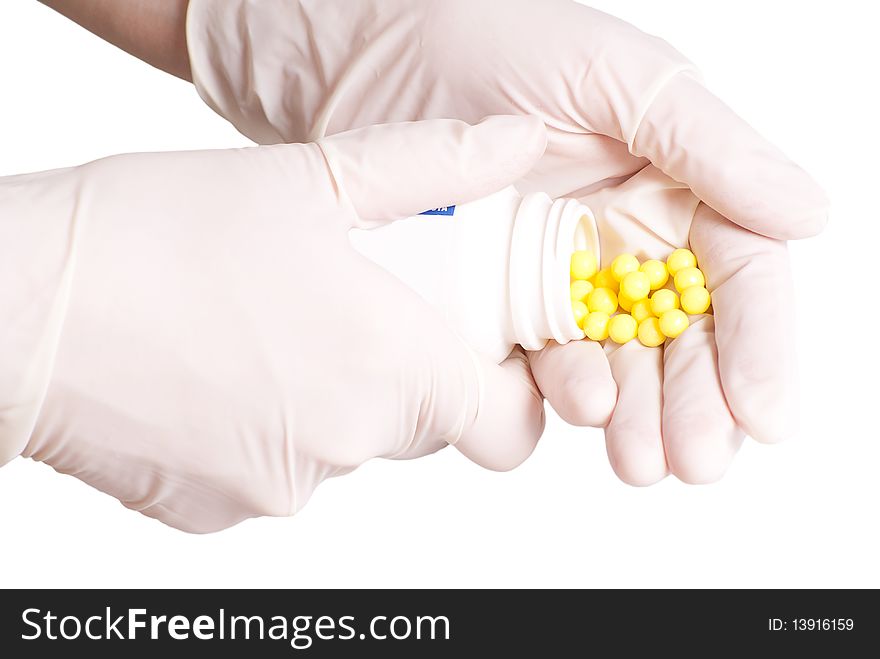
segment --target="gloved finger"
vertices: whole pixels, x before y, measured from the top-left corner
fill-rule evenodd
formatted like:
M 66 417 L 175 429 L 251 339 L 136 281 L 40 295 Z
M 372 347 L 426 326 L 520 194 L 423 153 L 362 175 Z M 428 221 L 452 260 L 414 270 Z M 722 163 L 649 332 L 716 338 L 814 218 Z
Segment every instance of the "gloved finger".
M 325 156 L 339 194 L 347 197 L 357 215 L 352 225 L 367 229 L 395 219 L 412 216 L 427 209 L 472 201 L 497 191 L 524 176 L 543 153 L 546 146 L 546 128 L 536 117 L 492 116 L 473 126 L 453 119 L 371 126 L 320 139 L 317 143 Z
M 485 468 L 500 471 L 510 470 L 523 462 L 533 451 L 543 431 L 545 420 L 543 400 L 530 371 L 527 357 L 520 348 L 515 348 L 507 359 L 498 366 L 472 352 L 476 368 L 481 377 L 479 403 L 473 421 L 453 445 L 467 457 Z
M 820 232 L 827 222 L 828 201 L 823 191 L 811 177 L 761 136 L 691 75 L 682 73 L 671 78 L 653 100 L 630 140 L 631 153 L 645 157 L 671 177 L 687 184 L 700 199 L 736 224 L 766 236 L 783 240 L 807 237 Z
M 699 82 L 696 67 L 667 43 L 624 22 L 591 9 L 573 7 L 565 28 L 581 34 L 576 41 L 580 59 L 591 66 L 570 69 L 566 75 L 581 99 L 582 121 L 586 129 L 624 141 L 633 155 L 646 158 L 672 178 L 688 185 L 701 199 L 737 224 L 762 234 L 781 239 L 800 238 L 818 233 L 826 222 L 827 199 L 813 179 L 770 144 Z
M 668 472 L 661 430 L 661 421 L 663 388 L 662 349 L 644 347 L 637 341 L 631 341 L 610 351 L 609 358 L 611 370 L 619 390 L 617 403 L 606 431 L 606 448 L 611 466 L 620 479 L 631 485 L 642 486 L 653 484 L 664 478 Z
M 696 316 L 690 327 L 673 341 L 667 343 L 664 352 L 664 366 L 662 432 L 668 466 L 671 472 L 682 481 L 697 484 L 717 481 L 723 476 L 741 445 L 744 435 L 734 420 L 725 400 L 718 373 L 713 319 L 711 315 Z
M 704 204 L 698 207 L 690 232 L 690 243 L 706 276 L 708 286 L 712 294 L 719 372 L 724 394 L 735 419 L 748 435 L 761 442 L 778 442 L 793 433 L 796 421 L 796 401 L 795 352 L 793 339 L 793 286 L 786 243 L 749 232 L 731 222 Z
M 609 364 L 600 344 L 592 341 L 573 341 L 563 346 L 551 340 L 543 350 L 528 353 L 531 370 L 539 389 L 562 419 L 575 426 L 604 427 L 609 421 L 617 399 L 617 385 L 612 376 Z

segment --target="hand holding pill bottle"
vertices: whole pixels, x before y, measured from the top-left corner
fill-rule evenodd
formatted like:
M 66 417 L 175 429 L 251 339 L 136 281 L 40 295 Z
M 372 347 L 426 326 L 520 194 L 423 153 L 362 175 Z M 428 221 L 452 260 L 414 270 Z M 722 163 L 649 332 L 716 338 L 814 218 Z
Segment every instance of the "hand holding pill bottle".
M 568 311 L 592 341 L 576 341 L 573 328 L 568 344 L 528 354 L 530 372 L 551 405 L 571 424 L 604 426 L 611 465 L 624 481 L 645 486 L 672 473 L 690 483 L 719 479 L 745 433 L 762 442 L 778 442 L 796 429 L 795 342 L 791 341 L 794 295 L 785 241 L 813 236 L 825 225 L 828 203 L 821 187 L 704 86 L 696 66 L 665 42 L 609 15 L 574 2 L 367 0 L 327 0 L 311 5 L 303 21 L 303 4 L 286 0 L 188 0 L 185 52 L 180 67 L 189 71 L 202 99 L 257 143 L 306 142 L 349 129 L 387 122 L 454 116 L 472 123 L 496 112 L 533 115 L 551 128 L 547 148 L 537 165 L 514 184 L 521 195 L 543 192 L 551 198 L 574 197 L 594 212 L 601 240 L 595 275 L 574 274 Z M 454 258 L 491 264 L 503 284 L 491 289 L 496 297 L 476 293 L 476 284 L 458 285 L 476 314 L 469 320 L 455 297 L 432 299 L 471 340 L 498 351 L 522 338 L 511 327 L 509 259 L 467 251 L 411 251 L 409 265 L 400 257 L 378 259 L 407 281 Z M 644 285 L 635 277 L 622 293 L 610 265 L 620 255 L 634 256 L 651 282 L 649 298 L 634 300 Z M 606 340 L 611 319 L 624 312 L 637 321 L 639 344 L 666 346 L 662 351 Z M 690 326 L 672 341 L 661 333 L 660 315 L 675 309 L 687 315 Z M 708 283 L 697 287 L 691 273 L 674 279 L 679 270 L 699 267 Z M 683 316 L 672 313 L 664 324 L 669 332 L 679 332 Z M 628 321 L 617 320 L 614 335 L 623 339 Z M 100 3 L 105 12 L 117 11 L 127 3 Z M 633 260 L 625 257 L 617 267 L 632 273 Z M 692 409 L 708 410 L 695 420 Z M 532 282 L 545 281 L 531 269 Z M 576 264 L 589 272 L 589 259 Z

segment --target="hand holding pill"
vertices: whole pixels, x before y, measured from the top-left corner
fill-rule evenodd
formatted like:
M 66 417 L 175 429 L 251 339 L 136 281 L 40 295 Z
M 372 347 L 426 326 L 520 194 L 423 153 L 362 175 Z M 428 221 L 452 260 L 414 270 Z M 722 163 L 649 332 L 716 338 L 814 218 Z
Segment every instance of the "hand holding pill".
M 293 141 L 366 123 L 436 116 L 477 117 L 504 109 L 536 115 L 553 128 L 544 158 L 520 183 L 523 189 L 544 191 L 554 198 L 575 196 L 601 216 L 602 258 L 598 272 L 574 290 L 589 311 L 581 321 L 589 340 L 529 353 L 533 375 L 553 407 L 572 424 L 604 426 L 611 466 L 629 484 L 648 485 L 671 473 L 688 482 L 713 482 L 725 472 L 745 433 L 764 443 L 790 435 L 795 425 L 791 285 L 784 240 L 813 236 L 824 224 L 828 200 L 812 179 L 745 123 L 702 84 L 695 66 L 668 44 L 604 13 L 567 1 L 451 0 L 439 3 L 400 2 L 390 14 L 382 0 L 366 0 L 355 8 L 342 0 L 327 0 L 305 26 L 291 4 L 280 0 L 257 3 L 233 0 L 219 8 L 208 0 L 190 0 L 190 51 L 196 84 L 210 105 L 256 141 Z M 620 289 L 622 276 L 632 271 L 634 260 L 624 257 L 612 271 L 615 257 L 636 255 L 651 284 L 650 303 L 640 303 Z M 619 308 L 640 322 L 636 339 L 619 345 L 605 336 Z M 400 30 L 399 39 L 371 30 L 379 13 Z M 690 324 L 682 331 L 682 315 L 670 314 L 664 326 L 676 339 L 661 334 L 662 314 L 679 309 Z M 674 276 L 698 264 L 707 284 L 690 275 Z M 482 38 L 490 25 L 494 39 Z M 380 70 L 396 74 L 373 77 Z
M 791 436 L 796 426 L 792 286 L 785 241 L 813 236 L 823 228 L 829 203 L 816 182 L 704 87 L 695 65 L 667 43 L 609 15 L 566 0 L 446 0 L 442 3 L 329 0 L 314 4 L 304 22 L 300 4 L 283 0 L 189 1 L 186 26 L 188 57 L 169 70 L 189 69 L 202 99 L 257 143 L 300 142 L 371 124 L 451 116 L 473 123 L 490 113 L 530 114 L 552 127 L 545 156 L 516 184 L 523 192 L 540 190 L 555 198 L 575 196 L 603 216 L 603 263 L 576 263 L 571 298 L 589 340 L 528 353 L 532 374 L 553 407 L 570 423 L 604 427 L 611 466 L 626 483 L 648 485 L 671 473 L 688 483 L 716 481 L 725 472 L 745 433 L 765 444 Z M 638 322 L 637 340 L 617 344 L 605 337 L 619 308 Z M 622 278 L 636 269 L 649 277 L 649 301 L 635 300 L 645 288 L 637 277 L 621 290 Z M 138 44 L 127 49 L 161 65 L 162 58 Z M 625 320 L 615 322 L 616 338 L 628 337 Z M 111 14 L 124 3 L 100 3 Z M 158 39 L 155 50 L 168 50 Z

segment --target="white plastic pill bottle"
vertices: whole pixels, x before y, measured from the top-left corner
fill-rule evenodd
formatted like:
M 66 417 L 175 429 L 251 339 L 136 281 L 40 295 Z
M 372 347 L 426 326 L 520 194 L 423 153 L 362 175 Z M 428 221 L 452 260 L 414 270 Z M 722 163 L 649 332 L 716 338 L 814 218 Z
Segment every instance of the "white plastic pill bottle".
M 530 350 L 539 350 L 551 339 L 561 343 L 585 338 L 573 316 L 570 297 L 570 258 L 575 250 L 590 249 L 599 261 L 599 238 L 594 217 L 590 209 L 574 199 L 552 199 L 544 193 L 519 194 L 512 186 L 485 198 L 467 204 L 439 208 L 372 230 L 352 230 L 349 235 L 355 249 L 399 278 L 442 312 L 450 326 L 475 350 L 500 364 L 516 344 Z

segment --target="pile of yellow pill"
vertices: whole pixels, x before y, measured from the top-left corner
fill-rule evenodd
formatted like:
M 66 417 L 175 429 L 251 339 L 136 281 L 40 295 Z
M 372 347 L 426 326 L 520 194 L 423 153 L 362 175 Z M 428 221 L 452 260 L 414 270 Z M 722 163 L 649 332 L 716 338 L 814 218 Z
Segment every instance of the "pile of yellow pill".
M 689 249 L 675 249 L 664 261 L 652 259 L 640 263 L 637 257 L 631 254 L 619 254 L 607 268 L 598 269 L 597 260 L 591 251 L 581 250 L 573 252 L 570 265 L 571 282 L 570 286 L 572 311 L 578 326 L 582 328 L 589 340 L 602 341 L 609 338 L 616 343 L 623 344 L 637 338 L 644 346 L 655 347 L 680 335 L 690 324 L 689 316 L 707 313 L 712 302 L 703 272 L 698 268 L 696 257 Z

